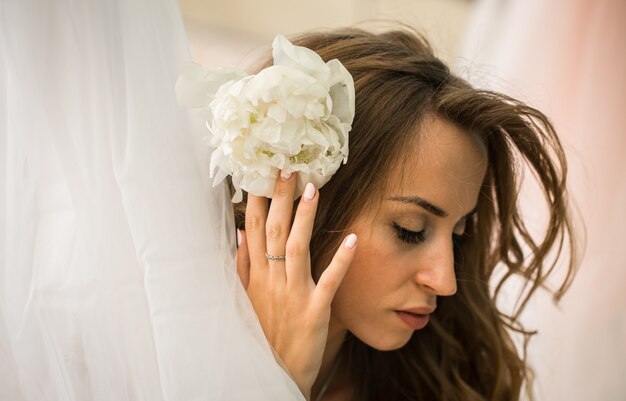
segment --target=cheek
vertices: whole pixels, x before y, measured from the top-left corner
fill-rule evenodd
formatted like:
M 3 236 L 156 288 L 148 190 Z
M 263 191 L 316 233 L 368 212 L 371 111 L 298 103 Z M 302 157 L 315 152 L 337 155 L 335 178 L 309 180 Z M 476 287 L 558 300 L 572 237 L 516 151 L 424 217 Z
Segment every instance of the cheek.
M 371 241 L 365 240 L 360 243 L 354 260 L 337 292 L 333 305 L 342 315 L 351 316 L 358 315 L 366 319 L 368 314 L 373 316 L 380 308 L 393 307 L 393 297 L 405 283 L 407 279 L 403 273 L 403 263 L 391 241 Z
M 405 305 L 405 301 L 412 290 L 407 284 L 411 279 L 411 274 L 405 263 L 410 263 L 410 255 L 403 255 L 393 243 L 385 242 L 390 240 L 379 236 L 381 240 L 375 241 L 364 241 L 359 244 L 358 252 L 334 298 L 331 312 L 335 321 L 339 322 L 343 327 L 369 346 L 379 350 L 392 350 L 400 348 L 408 342 L 413 332 L 402 324 L 393 311 Z

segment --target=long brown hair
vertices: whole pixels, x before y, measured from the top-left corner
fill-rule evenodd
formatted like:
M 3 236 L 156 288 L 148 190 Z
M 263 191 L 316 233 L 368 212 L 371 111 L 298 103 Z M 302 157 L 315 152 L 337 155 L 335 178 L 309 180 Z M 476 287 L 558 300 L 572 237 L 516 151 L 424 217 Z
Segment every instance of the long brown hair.
M 476 216 L 467 223 L 465 234 L 454 247 L 458 287 L 456 296 L 442 298 L 430 324 L 425 329 L 415 332 L 408 344 L 399 350 L 386 352 L 377 351 L 353 336 L 348 337 L 341 351 L 360 400 L 518 400 L 524 387 L 530 393 L 531 371 L 526 362 L 526 342 L 533 332 L 526 331 L 518 320 L 529 299 L 553 272 L 557 260 L 564 252 L 569 254 L 566 276 L 554 293 L 558 300 L 570 285 L 575 271 L 574 244 L 566 188 L 567 165 L 561 145 L 552 125 L 544 114 L 514 99 L 494 92 L 475 89 L 454 74 L 436 57 L 425 39 L 410 28 L 403 27 L 377 34 L 354 28 L 308 33 L 292 38 L 292 43 L 315 50 L 324 61 L 339 59 L 353 76 L 356 90 L 356 112 L 350 136 L 349 160 L 320 191 L 319 204 L 311 244 L 312 265 L 317 267 L 336 249 L 350 224 L 363 210 L 354 205 L 369 205 L 384 186 L 385 176 L 376 172 L 391 171 L 416 139 L 416 129 L 427 114 L 440 117 L 481 138 L 487 149 L 489 164 L 479 199 Z M 519 176 L 524 164 L 530 168 L 545 196 L 549 215 L 548 230 L 539 238 L 533 237 L 522 220 L 518 206 Z M 497 309 L 496 300 L 504 284 L 514 276 L 520 276 L 526 285 L 516 309 L 508 314 Z M 245 201 L 235 207 L 238 226 L 244 228 Z M 492 288 L 489 282 L 498 266 L 505 272 Z M 521 335 L 524 340 L 522 348 L 517 350 L 512 335 Z M 271 58 L 263 61 L 259 69 L 273 64 Z

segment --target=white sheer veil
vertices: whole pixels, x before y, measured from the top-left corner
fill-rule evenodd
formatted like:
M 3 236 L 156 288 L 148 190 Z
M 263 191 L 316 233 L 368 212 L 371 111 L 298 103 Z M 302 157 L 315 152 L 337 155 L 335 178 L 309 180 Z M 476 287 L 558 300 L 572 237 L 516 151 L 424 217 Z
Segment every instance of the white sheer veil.
M 0 400 L 147 400 L 304 400 L 294 383 L 276 362 L 236 274 L 234 225 L 229 193 L 223 184 L 212 189 L 208 173 L 208 150 L 202 142 L 204 127 L 175 102 L 174 85 L 182 61 L 190 58 L 176 0 L 0 0 L 0 199 L 2 228 L 0 235 Z

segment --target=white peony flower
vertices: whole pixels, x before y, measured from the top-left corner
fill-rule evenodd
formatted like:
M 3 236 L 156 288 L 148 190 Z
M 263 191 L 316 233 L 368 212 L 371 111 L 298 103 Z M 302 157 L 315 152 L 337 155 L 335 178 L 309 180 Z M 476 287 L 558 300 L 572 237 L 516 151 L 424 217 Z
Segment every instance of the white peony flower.
M 242 189 L 254 195 L 271 197 L 277 175 L 282 169 L 298 173 L 296 195 L 300 196 L 307 182 L 312 182 L 318 189 L 324 185 L 348 157 L 348 136 L 355 113 L 355 94 L 352 76 L 336 58 L 325 64 L 320 56 L 310 49 L 293 45 L 281 34 L 273 40 L 274 64 L 255 75 L 232 69 L 207 70 L 198 64 L 188 64 L 176 83 L 176 92 L 179 103 L 189 107 L 201 108 L 210 134 L 205 141 L 215 149 L 211 156 L 211 175 L 216 186 L 229 174 L 236 190 L 232 202 L 242 201 Z

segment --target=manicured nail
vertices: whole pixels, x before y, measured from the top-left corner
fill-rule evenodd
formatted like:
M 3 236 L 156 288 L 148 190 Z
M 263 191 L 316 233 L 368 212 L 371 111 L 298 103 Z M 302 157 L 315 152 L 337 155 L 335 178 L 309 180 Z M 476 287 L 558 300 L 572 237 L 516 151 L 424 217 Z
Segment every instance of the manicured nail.
M 306 200 L 311 200 L 314 198 L 315 194 L 315 186 L 311 183 L 309 181 L 305 187 L 305 189 L 303 195 Z
M 282 171 L 281 172 L 281 176 L 284 180 L 288 180 L 291 177 L 292 173 L 284 170 Z
M 238 246 L 242 244 L 242 240 L 243 240 L 241 231 L 240 230 L 240 229 L 235 230 L 237 231 L 237 244 Z
M 357 236 L 353 233 L 346 238 L 346 239 L 344 244 L 346 248 L 351 249 L 354 247 L 357 241 Z

